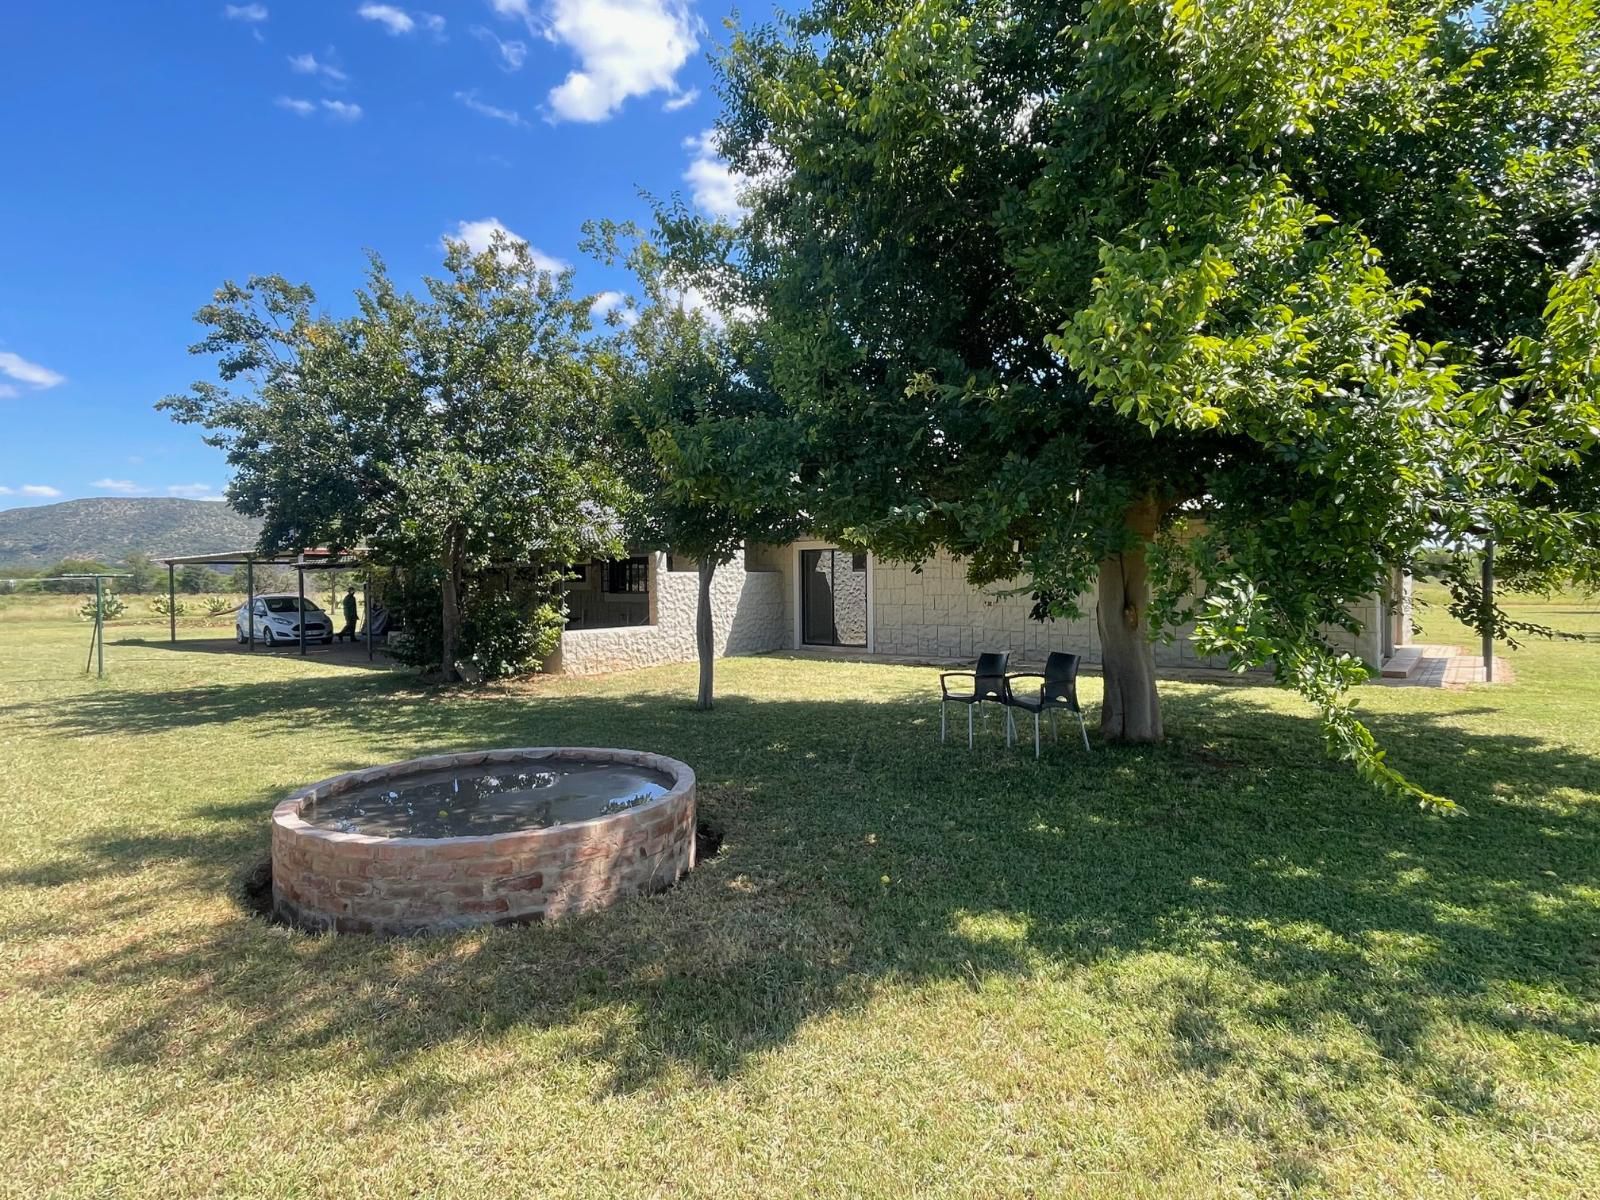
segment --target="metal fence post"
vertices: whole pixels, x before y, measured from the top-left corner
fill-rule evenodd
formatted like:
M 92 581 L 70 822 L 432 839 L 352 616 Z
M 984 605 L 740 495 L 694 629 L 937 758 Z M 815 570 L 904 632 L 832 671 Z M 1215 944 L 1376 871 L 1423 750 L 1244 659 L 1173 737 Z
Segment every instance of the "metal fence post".
M 103 678 L 104 674 L 104 603 L 103 578 L 97 575 L 95 579 L 96 589 L 96 634 L 98 663 L 97 676 Z
M 1482 568 L 1483 613 L 1484 629 L 1482 635 L 1482 653 L 1486 682 L 1492 683 L 1494 679 L 1493 653 L 1494 647 L 1493 624 L 1494 602 L 1494 542 L 1492 538 L 1485 540 Z

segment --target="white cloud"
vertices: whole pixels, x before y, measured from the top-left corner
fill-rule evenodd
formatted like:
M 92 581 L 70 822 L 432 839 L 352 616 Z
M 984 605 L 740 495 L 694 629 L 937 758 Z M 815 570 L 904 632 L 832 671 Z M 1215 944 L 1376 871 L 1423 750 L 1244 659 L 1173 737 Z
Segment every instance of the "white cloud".
M 65 377 L 56 372 L 25 359 L 15 353 L 0 351 L 0 374 L 18 382 L 40 390 L 51 388 L 65 382 Z
M 169 485 L 165 490 L 169 496 L 194 499 L 216 499 L 220 498 L 215 488 L 211 485 L 200 483 Z
M 20 496 L 32 498 L 54 498 L 62 495 L 60 489 L 47 485 L 25 484 L 16 488 L 0 485 L 0 496 Z
M 484 116 L 507 123 L 513 126 L 522 126 L 528 124 L 516 110 L 505 109 L 482 101 L 477 98 L 477 92 L 474 90 L 469 92 L 455 92 L 455 99 L 470 110 Z
M 489 6 L 498 16 L 522 19 L 531 29 L 534 24 L 534 18 L 530 6 L 529 0 L 489 0 Z
M 92 486 L 98 490 L 125 495 L 133 495 L 143 490 L 141 486 L 132 481 L 107 478 L 94 481 Z
M 414 32 L 419 26 L 436 35 L 442 34 L 445 26 L 445 18 L 436 14 L 421 12 L 413 13 L 394 5 L 378 3 L 364 3 L 357 10 L 357 15 L 364 19 L 382 24 L 392 36 L 401 36 Z
M 280 96 L 274 101 L 275 105 L 303 118 L 312 116 L 317 112 L 319 107 L 326 112 L 330 119 L 343 122 L 353 122 L 359 120 L 365 113 L 359 104 L 337 100 L 325 99 L 314 102 L 310 100 L 285 96 Z
M 738 220 L 746 211 L 739 200 L 739 193 L 750 183 L 747 178 L 733 171 L 719 154 L 716 141 L 716 131 L 709 129 L 684 140 L 684 146 L 692 152 L 693 157 L 682 178 L 689 184 L 695 203 L 708 214 L 732 220 Z
M 701 25 L 683 0 L 550 0 L 544 31 L 546 38 L 573 51 L 579 64 L 547 98 L 555 119 L 594 122 L 610 118 L 628 98 L 660 90 L 676 96 L 678 88 L 674 77 L 696 49 Z M 501 13 L 526 13 L 527 4 L 513 0 L 491 0 Z
M 304 54 L 288 56 L 288 62 L 291 70 L 295 73 L 316 76 L 335 83 L 347 82 L 348 76 L 342 69 L 330 63 L 316 59 L 314 54 L 308 52 Z
M 515 242 L 527 245 L 527 240 L 509 229 L 494 216 L 474 221 L 460 221 L 454 233 L 448 232 L 441 236 L 441 245 L 446 245 L 450 242 L 464 242 L 474 254 L 480 254 L 489 249 L 494 234 L 498 232 L 504 234 Z M 530 245 L 530 252 L 534 264 L 539 270 L 557 274 L 570 268 L 570 264 L 563 260 L 543 252 Z
M 361 5 L 356 12 L 364 19 L 383 24 L 391 35 L 401 35 L 414 31 L 416 24 L 412 17 L 402 9 L 390 5 L 369 3 Z
M 515 39 L 501 39 L 493 31 L 481 26 L 473 26 L 471 32 L 482 40 L 492 42 L 495 47 L 502 69 L 508 72 L 515 72 L 521 69 L 526 59 L 528 48 L 525 42 Z
M 606 322 L 611 313 L 616 313 L 616 320 L 626 327 L 631 327 L 638 322 L 638 313 L 628 302 L 628 298 L 624 293 L 614 290 L 606 290 L 596 296 L 589 309 L 591 318 L 597 322 Z
M 683 310 L 702 314 L 710 325 L 719 330 L 726 326 L 726 316 L 712 304 L 710 300 L 698 287 L 691 286 L 683 289 L 671 288 L 666 290 L 666 299 Z
M 696 102 L 701 94 L 698 88 L 691 88 L 686 92 L 670 98 L 663 103 L 663 110 L 670 112 L 680 111 Z
M 223 13 L 226 19 L 253 24 L 268 21 L 269 13 L 267 7 L 259 3 L 250 3 L 242 5 L 229 4 L 224 6 Z

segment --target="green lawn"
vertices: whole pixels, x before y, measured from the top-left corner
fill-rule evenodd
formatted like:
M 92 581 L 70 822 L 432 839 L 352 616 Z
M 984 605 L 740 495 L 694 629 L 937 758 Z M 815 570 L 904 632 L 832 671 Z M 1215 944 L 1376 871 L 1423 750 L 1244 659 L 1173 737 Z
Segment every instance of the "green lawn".
M 976 752 L 938 744 L 932 670 L 767 658 L 722 663 L 717 711 L 692 711 L 692 665 L 473 696 L 429 694 L 398 673 L 126 642 L 155 626 L 114 628 L 104 683 L 82 677 L 88 631 L 13 601 L 0 609 L 0 1192 L 17 1195 L 486 1196 L 1596 1196 L 1600 1179 L 1600 640 L 1532 646 L 1513 656 L 1518 685 L 1453 692 L 1366 688 L 1362 703 L 1396 763 L 1469 814 L 1441 820 L 1371 795 L 1321 755 L 1319 734 L 1292 696 L 1237 683 L 1164 684 L 1170 744 L 1159 749 L 1007 751 L 992 720 Z M 703 816 L 727 834 L 723 851 L 672 892 L 568 924 L 411 941 L 308 937 L 268 925 L 244 908 L 244 882 L 267 854 L 270 806 L 295 785 L 349 768 L 447 748 L 553 743 L 626 745 L 683 757 L 699 772 Z M 1525 609 L 1600 635 L 1594 601 Z

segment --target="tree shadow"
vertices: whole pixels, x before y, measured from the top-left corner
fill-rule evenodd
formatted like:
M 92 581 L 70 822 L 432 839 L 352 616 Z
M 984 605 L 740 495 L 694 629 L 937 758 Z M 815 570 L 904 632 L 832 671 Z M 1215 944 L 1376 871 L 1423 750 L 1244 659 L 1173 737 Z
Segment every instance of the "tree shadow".
M 186 636 L 174 642 L 165 637 L 126 636 L 109 641 L 108 645 L 115 647 L 134 647 L 166 654 L 224 656 L 265 659 L 305 658 L 325 665 L 332 664 L 369 670 L 392 671 L 398 664 L 388 656 L 385 642 L 376 642 L 373 659 L 368 660 L 366 643 L 337 641 L 328 645 L 310 641 L 302 657 L 297 641 L 284 641 L 270 647 L 259 641 L 253 650 L 241 644 L 232 636 L 200 638 Z
M 562 924 L 404 941 L 296 935 L 248 917 L 161 934 L 128 934 L 64 967 L 26 972 L 21 984 L 46 993 L 85 983 L 147 995 L 143 1017 L 105 1030 L 102 1053 L 115 1065 L 143 1065 L 182 1051 L 225 1077 L 297 1077 L 338 1052 L 385 1072 L 446 1043 L 527 1029 L 564 1031 L 569 1054 L 604 1067 L 605 1090 L 635 1092 L 681 1070 L 709 1082 L 736 1074 L 752 1056 L 788 1043 L 811 1018 L 864 1006 L 885 987 L 1065 972 L 1128 989 L 1123 1010 L 1155 1019 L 1174 1070 L 1207 1078 L 1268 1070 L 1313 1130 L 1341 1121 L 1318 1087 L 1356 1087 L 1387 1071 L 1435 1110 L 1504 1122 L 1492 1076 L 1440 1045 L 1436 1030 L 1454 1026 L 1575 1046 L 1600 1044 L 1600 917 L 1592 900 L 1600 879 L 1600 762 L 1554 740 L 1462 729 L 1476 697 L 1446 712 L 1379 715 L 1373 724 L 1415 775 L 1461 802 L 1472 816 L 1448 821 L 1394 806 L 1324 759 L 1314 722 L 1266 710 L 1238 687 L 1182 689 L 1168 699 L 1169 745 L 1140 748 L 1050 746 L 1043 760 L 1003 747 L 994 723 L 975 752 L 937 742 L 938 710 L 921 689 L 872 703 L 725 694 L 711 714 L 655 692 L 581 696 L 559 689 L 493 697 L 427 692 L 392 674 L 90 695 L 68 708 L 10 705 L 5 714 L 35 735 L 60 737 L 110 729 L 141 737 L 253 719 L 275 725 L 308 711 L 388 757 L 477 746 L 622 744 L 687 759 L 700 776 L 702 813 L 726 832 L 723 852 L 670 892 Z M 152 862 L 166 863 L 167 903 L 233 891 L 267 852 L 271 793 L 192 809 L 193 832 L 94 835 L 61 860 L 0 875 L 1 885 L 48 890 L 129 875 Z M 1260 1062 L 1240 1029 L 1289 1029 L 1310 1039 L 1330 1022 L 1363 1038 L 1371 1056 L 1317 1059 L 1315 1049 Z M 373 1110 L 379 1123 L 447 1107 L 494 1076 L 393 1095 Z M 1255 1119 L 1220 1102 L 1206 1119 L 1220 1128 Z M 1131 968 L 1154 955 L 1167 964 L 1157 985 Z M 1281 1146 L 1283 1179 L 1315 1169 Z M 25 925 L 7 934 L 23 941 L 44 932 Z

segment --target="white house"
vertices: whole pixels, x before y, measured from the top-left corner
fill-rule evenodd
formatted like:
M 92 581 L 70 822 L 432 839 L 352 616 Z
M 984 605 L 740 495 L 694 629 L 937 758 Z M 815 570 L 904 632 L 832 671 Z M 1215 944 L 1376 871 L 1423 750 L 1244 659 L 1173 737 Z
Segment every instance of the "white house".
M 1031 621 L 1028 595 L 1004 596 L 1001 588 L 975 588 L 966 581 L 964 564 L 942 554 L 917 569 L 811 539 L 780 546 L 754 545 L 715 573 L 712 600 L 718 656 L 807 649 L 937 662 L 970 660 L 983 651 L 1010 651 L 1013 662 L 1041 663 L 1050 651 L 1074 651 L 1093 664 L 1101 657 L 1092 596 L 1084 597 L 1082 620 Z M 697 575 L 695 562 L 666 553 L 648 553 L 622 561 L 587 563 L 566 592 L 570 616 L 558 653 L 546 665 L 548 670 L 570 674 L 591 674 L 694 659 Z M 1396 576 L 1397 606 L 1376 593 L 1355 610 L 1364 630 L 1360 638 L 1338 637 L 1375 670 L 1410 638 L 1410 580 Z M 1154 647 L 1159 665 L 1219 668 L 1225 664 L 1196 655 L 1186 629 L 1173 642 Z

